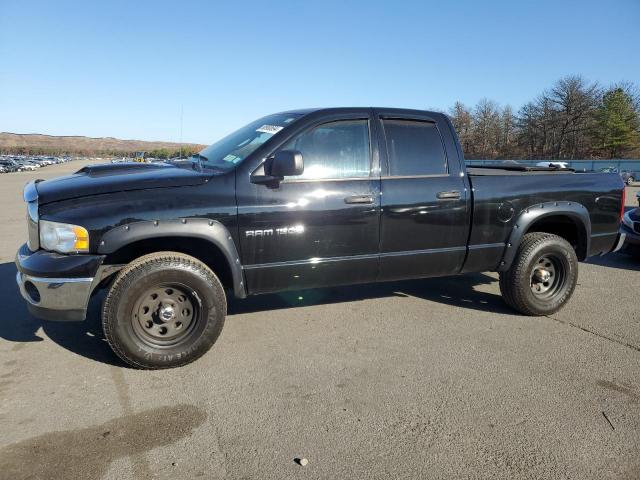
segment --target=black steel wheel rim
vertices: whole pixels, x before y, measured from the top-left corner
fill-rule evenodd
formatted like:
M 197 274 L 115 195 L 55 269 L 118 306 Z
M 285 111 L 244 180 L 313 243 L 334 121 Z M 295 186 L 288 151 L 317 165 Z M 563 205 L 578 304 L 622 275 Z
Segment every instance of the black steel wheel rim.
M 538 258 L 533 267 L 530 276 L 530 287 L 534 296 L 541 299 L 549 299 L 554 297 L 560 293 L 565 286 L 567 277 L 567 266 L 565 261 L 560 257 L 554 254 L 544 254 Z
M 163 283 L 145 290 L 139 297 L 134 304 L 131 316 L 133 329 L 140 340 L 153 347 L 168 347 L 177 345 L 185 341 L 193 331 L 200 320 L 200 313 L 199 303 L 195 292 L 185 285 L 172 283 Z

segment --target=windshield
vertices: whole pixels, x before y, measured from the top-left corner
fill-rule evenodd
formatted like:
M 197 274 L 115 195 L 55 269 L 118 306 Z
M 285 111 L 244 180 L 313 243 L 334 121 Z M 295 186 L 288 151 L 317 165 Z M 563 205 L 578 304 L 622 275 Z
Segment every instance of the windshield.
M 206 168 L 231 169 L 243 160 L 283 128 L 299 118 L 302 114 L 291 113 L 287 114 L 276 114 L 261 118 L 241 128 L 202 150 L 199 154 L 200 158 L 196 154 L 194 161 L 199 161 Z

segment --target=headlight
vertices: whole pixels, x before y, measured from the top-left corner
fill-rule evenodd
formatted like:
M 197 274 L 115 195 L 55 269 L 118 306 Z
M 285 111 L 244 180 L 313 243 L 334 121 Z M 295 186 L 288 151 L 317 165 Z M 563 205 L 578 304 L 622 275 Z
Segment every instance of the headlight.
M 89 236 L 87 230 L 83 227 L 75 225 L 61 223 L 42 220 L 39 222 L 40 238 L 40 247 L 46 250 L 56 251 L 60 253 L 68 253 L 75 252 L 77 253 L 89 251 Z
M 631 210 L 623 216 L 623 223 L 628 227 L 633 230 L 634 227 L 633 222 L 630 217 Z

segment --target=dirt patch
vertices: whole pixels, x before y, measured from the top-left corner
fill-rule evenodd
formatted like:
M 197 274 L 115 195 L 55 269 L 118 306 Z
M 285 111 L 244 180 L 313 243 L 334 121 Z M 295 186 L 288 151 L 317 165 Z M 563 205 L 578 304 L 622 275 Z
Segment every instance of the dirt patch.
M 599 386 L 603 388 L 621 393 L 627 396 L 634 403 L 638 403 L 640 400 L 640 396 L 632 388 L 612 382 L 604 380 L 599 380 L 595 383 Z
M 112 461 L 120 457 L 141 454 L 157 447 L 169 445 L 189 435 L 206 420 L 206 413 L 192 405 L 178 405 L 161 407 L 117 418 L 100 425 L 83 429 L 48 433 L 10 445 L 0 450 L 1 479 L 61 479 L 82 478 L 88 480 L 96 480 L 103 477 Z

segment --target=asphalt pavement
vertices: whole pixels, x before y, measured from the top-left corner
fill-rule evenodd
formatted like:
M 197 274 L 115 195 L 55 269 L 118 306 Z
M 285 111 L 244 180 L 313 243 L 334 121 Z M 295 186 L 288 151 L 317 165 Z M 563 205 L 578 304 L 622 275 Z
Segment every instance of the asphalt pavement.
M 25 208 L 20 196 L 23 185 L 32 178 L 48 178 L 76 170 L 81 164 L 75 162 L 28 173 L 0 174 L 0 479 L 87 479 L 275 479 L 502 478 L 640 479 L 640 262 L 618 253 L 580 264 L 579 284 L 569 305 L 554 316 L 533 318 L 517 315 L 501 302 L 495 273 L 486 273 L 447 278 L 326 289 L 256 297 L 231 303 L 224 331 L 213 349 L 196 363 L 169 371 L 138 371 L 123 366 L 111 352 L 102 335 L 99 319 L 99 297 L 92 302 L 88 321 L 81 323 L 49 323 L 30 317 L 15 285 L 14 253 L 26 237 Z M 627 189 L 630 207 L 638 188 Z M 295 458 L 309 459 L 305 467 L 295 462 Z

